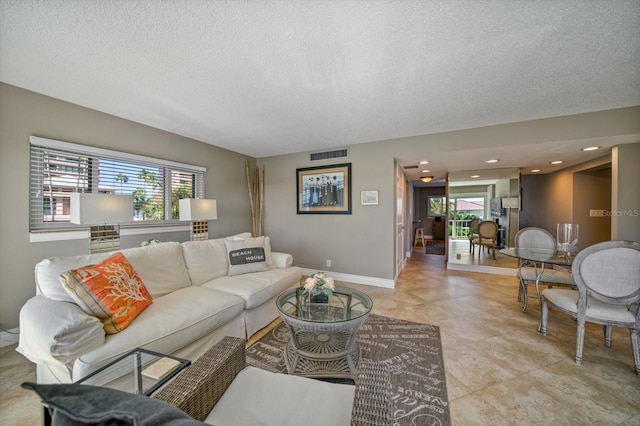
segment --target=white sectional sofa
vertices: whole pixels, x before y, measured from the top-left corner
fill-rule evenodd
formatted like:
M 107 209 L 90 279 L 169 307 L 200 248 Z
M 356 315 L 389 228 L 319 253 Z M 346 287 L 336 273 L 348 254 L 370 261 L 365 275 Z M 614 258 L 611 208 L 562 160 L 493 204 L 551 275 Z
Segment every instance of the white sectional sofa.
M 274 299 L 283 291 L 298 285 L 302 272 L 300 268 L 292 266 L 292 256 L 284 253 L 271 252 L 269 238 L 264 236 L 264 247 L 269 270 L 229 276 L 229 260 L 226 241 L 237 241 L 251 237 L 249 233 L 224 238 L 180 243 L 170 242 L 143 247 L 120 250 L 134 268 L 153 300 L 125 329 L 115 334 L 106 334 L 102 322 L 97 318 L 84 312 L 60 283 L 60 274 L 69 270 L 101 262 L 113 253 L 50 258 L 37 263 L 35 270 L 36 295 L 23 306 L 20 313 L 20 341 L 17 350 L 37 365 L 37 382 L 42 383 L 71 383 L 137 347 L 195 360 L 225 336 L 233 336 L 245 339 L 278 317 Z

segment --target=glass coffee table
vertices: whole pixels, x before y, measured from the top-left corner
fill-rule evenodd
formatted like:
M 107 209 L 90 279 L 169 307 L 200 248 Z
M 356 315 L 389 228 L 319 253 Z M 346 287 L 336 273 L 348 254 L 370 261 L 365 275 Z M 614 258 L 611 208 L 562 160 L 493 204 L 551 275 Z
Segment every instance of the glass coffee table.
M 356 341 L 356 334 L 363 322 L 367 319 L 372 307 L 372 300 L 364 292 L 344 287 L 336 287 L 332 296 L 329 296 L 327 301 L 320 303 L 313 303 L 302 287 L 285 291 L 277 298 L 276 305 L 283 320 L 290 332 L 291 337 L 285 347 L 284 358 L 288 373 L 307 377 L 324 378 L 343 378 L 354 379 L 360 355 L 360 348 Z
M 79 380 L 75 383 L 105 387 L 148 396 L 190 364 L 191 361 L 173 356 L 138 348 L 137 348 Z
M 109 363 L 99 369 L 75 382 L 79 384 L 105 387 L 142 395 L 149 396 L 186 367 L 191 364 L 192 361 L 144 349 L 137 348 Z M 47 426 L 53 424 L 49 409 L 45 406 L 43 410 L 42 425 Z

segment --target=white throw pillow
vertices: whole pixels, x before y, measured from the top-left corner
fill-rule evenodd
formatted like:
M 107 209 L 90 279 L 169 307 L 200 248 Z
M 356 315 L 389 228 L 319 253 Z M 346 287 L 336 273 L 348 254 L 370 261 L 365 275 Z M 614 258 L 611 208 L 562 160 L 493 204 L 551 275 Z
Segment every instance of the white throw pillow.
M 264 271 L 268 270 L 267 260 L 264 237 L 251 238 L 234 241 L 225 240 L 225 244 L 227 249 L 227 257 L 229 265 L 229 270 L 228 275 L 231 276 L 248 273 Z

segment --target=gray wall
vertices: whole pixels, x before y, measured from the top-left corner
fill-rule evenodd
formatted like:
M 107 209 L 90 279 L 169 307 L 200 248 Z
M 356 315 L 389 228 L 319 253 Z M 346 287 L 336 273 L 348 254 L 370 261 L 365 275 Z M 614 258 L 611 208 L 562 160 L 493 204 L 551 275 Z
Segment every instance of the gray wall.
M 28 216 L 29 135 L 33 135 L 203 166 L 207 168 L 205 176 L 205 197 L 218 200 L 218 220 L 211 222 L 210 235 L 216 237 L 251 230 L 250 212 L 244 168 L 245 156 L 173 134 L 4 84 L 0 84 L 0 216 L 0 328 L 9 329 L 18 326 L 18 312 L 26 300 L 35 294 L 34 265 L 44 257 L 88 253 L 88 242 L 84 240 L 30 243 Z M 142 240 L 155 237 L 163 241 L 182 241 L 190 239 L 187 231 L 167 234 L 126 236 L 120 241 L 123 248 L 139 245 Z
M 352 162 L 352 215 L 296 215 L 296 168 L 309 167 L 308 152 L 258 159 L 257 164 L 265 167 L 265 203 L 264 234 L 272 236 L 273 250 L 291 252 L 297 265 L 307 268 L 392 280 L 395 268 L 394 158 L 423 158 L 437 152 L 463 153 L 467 150 L 493 146 L 547 143 L 576 139 L 635 134 L 640 134 L 640 106 L 578 115 L 353 145 L 349 146 L 349 158 L 341 162 Z M 107 148 L 199 165 L 206 167 L 206 197 L 218 199 L 218 220 L 212 223 L 210 235 L 216 237 L 249 230 L 251 223 L 244 167 L 245 156 L 105 114 L 2 84 L 0 88 L 0 227 L 0 328 L 14 328 L 18 321 L 18 312 L 24 301 L 34 294 L 33 267 L 40 259 L 56 255 L 73 255 L 87 252 L 86 241 L 29 243 L 28 222 L 28 137 L 32 135 Z M 379 190 L 379 206 L 360 206 L 360 190 Z M 134 246 L 151 235 L 123 238 L 123 247 Z M 160 240 L 188 238 L 188 234 L 160 234 Z M 620 204 L 631 195 L 626 190 L 620 193 Z M 326 268 L 326 259 L 332 260 L 332 268 Z
M 599 242 L 610 240 L 612 238 L 611 229 L 611 221 L 610 216 L 606 216 L 598 217 L 589 215 L 592 209 L 611 211 L 612 188 L 611 171 L 611 167 L 605 167 L 607 168 L 574 173 L 574 194 L 573 201 L 574 207 L 573 222 L 580 224 L 579 239 L 579 247 L 584 248 Z
M 394 276 L 395 254 L 394 222 L 394 158 L 428 158 L 430 154 L 446 152 L 460 154 L 470 150 L 493 146 L 560 143 L 564 140 L 570 140 L 640 134 L 640 107 L 606 111 L 435 134 L 350 145 L 348 159 L 318 164 L 352 163 L 352 180 L 353 215 L 296 215 L 296 168 L 310 167 L 309 153 L 301 153 L 258 159 L 258 164 L 266 166 L 265 194 L 265 234 L 279 234 L 274 243 L 276 249 L 292 253 L 296 264 L 305 268 L 391 280 Z M 555 224 L 560 221 L 570 221 L 572 214 L 571 202 L 565 202 L 566 192 L 558 191 L 542 198 L 542 203 L 528 203 L 537 210 L 536 219 L 543 217 L 555 231 Z M 360 190 L 379 189 L 380 204 L 376 206 L 359 206 Z M 572 177 L 559 175 L 557 184 L 572 191 Z M 548 206 L 559 207 L 558 215 L 547 216 Z M 332 260 L 332 268 L 326 268 L 326 259 Z
M 537 226 L 548 230 L 555 236 L 557 223 L 578 223 L 580 227 L 579 249 L 606 240 L 627 240 L 640 241 L 640 197 L 637 192 L 640 184 L 640 144 L 625 144 L 613 149 L 612 155 L 603 157 L 547 175 L 527 175 L 522 177 L 523 209 L 520 213 L 520 227 Z M 611 216 L 590 217 L 591 209 L 612 212 Z
M 325 162 L 309 162 L 309 153 L 304 153 L 258 159 L 260 167 L 265 166 L 265 200 L 264 227 L 266 235 L 278 234 L 277 240 L 272 239 L 274 249 L 294 254 L 295 264 L 305 268 L 387 279 L 394 279 L 394 168 L 393 157 L 388 155 L 382 144 L 362 144 L 349 147 L 349 158 Z M 336 164 L 351 163 L 352 178 L 351 182 L 352 214 L 296 214 L 296 169 L 320 165 Z M 363 206 L 359 203 L 362 190 L 379 190 L 379 204 Z M 326 267 L 326 260 L 331 260 L 331 267 Z
M 612 209 L 615 214 L 611 217 L 612 227 L 612 234 L 615 239 L 624 239 L 640 242 L 640 143 L 617 146 L 613 149 L 612 156 Z

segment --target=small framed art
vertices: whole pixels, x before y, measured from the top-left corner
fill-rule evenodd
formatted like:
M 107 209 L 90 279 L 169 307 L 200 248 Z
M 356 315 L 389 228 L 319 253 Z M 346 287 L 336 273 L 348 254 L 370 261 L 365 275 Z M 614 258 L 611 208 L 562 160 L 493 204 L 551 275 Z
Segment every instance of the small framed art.
M 365 191 L 361 191 L 361 205 L 378 205 L 378 190 L 363 190 Z

